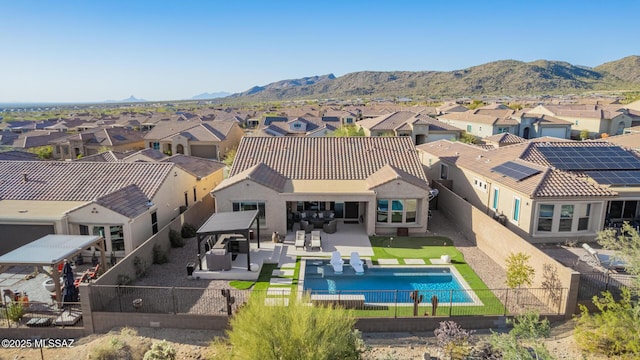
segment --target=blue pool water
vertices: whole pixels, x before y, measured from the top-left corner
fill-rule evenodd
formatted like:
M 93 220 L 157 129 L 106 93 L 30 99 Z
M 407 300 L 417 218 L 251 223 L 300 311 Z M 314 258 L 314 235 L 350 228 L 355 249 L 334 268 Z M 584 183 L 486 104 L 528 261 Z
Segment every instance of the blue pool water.
M 365 275 L 356 275 L 352 268 L 345 261 L 343 274 L 336 274 L 326 260 L 311 260 L 306 262 L 304 281 L 304 290 L 319 294 L 364 294 L 366 302 L 373 303 L 410 302 L 409 295 L 411 291 L 418 290 L 419 294 L 423 296 L 425 302 L 429 301 L 433 295 L 437 295 L 441 302 L 466 303 L 472 301 L 469 290 L 465 290 L 451 272 L 449 267 L 385 267 L 365 268 Z

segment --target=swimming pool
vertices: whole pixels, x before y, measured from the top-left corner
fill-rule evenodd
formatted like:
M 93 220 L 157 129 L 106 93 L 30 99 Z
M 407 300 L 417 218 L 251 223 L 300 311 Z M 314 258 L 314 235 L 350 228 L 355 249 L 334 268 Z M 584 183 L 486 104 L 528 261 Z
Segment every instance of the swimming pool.
M 301 277 L 302 289 L 313 294 L 364 294 L 366 303 L 390 303 L 395 302 L 410 303 L 409 294 L 416 289 L 426 303 L 434 295 L 438 296 L 440 301 L 462 305 L 477 305 L 479 301 L 475 294 L 461 277 L 454 266 L 423 266 L 417 267 L 395 266 L 374 266 L 366 267 L 364 275 L 357 275 L 346 261 L 342 274 L 336 274 L 327 260 L 306 260 L 302 265 Z

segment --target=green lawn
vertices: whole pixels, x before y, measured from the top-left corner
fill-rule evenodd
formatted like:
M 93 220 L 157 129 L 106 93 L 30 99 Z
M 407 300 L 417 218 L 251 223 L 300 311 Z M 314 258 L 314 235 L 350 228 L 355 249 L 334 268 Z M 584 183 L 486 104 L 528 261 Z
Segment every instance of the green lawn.
M 445 237 L 403 237 L 393 236 L 392 239 L 390 237 L 372 236 L 370 241 L 374 251 L 374 255 L 371 260 L 376 264 L 379 258 L 389 259 L 393 258 L 398 260 L 400 264 L 404 264 L 404 258 L 409 258 L 413 259 L 420 258 L 424 260 L 426 264 L 430 264 L 430 259 L 439 259 L 441 255 L 449 255 L 454 263 L 464 262 L 462 254 L 453 246 L 453 242 L 449 239 Z

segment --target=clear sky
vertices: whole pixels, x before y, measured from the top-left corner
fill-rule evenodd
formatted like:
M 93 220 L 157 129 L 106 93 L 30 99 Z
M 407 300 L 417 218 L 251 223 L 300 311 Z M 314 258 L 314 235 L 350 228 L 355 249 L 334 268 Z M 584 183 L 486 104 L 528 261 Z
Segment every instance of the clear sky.
M 338 76 L 357 71 L 426 70 L 446 71 L 465 68 L 496 60 L 512 59 L 526 61 L 541 59 L 566 61 L 576 65 L 594 66 L 630 55 L 640 55 L 640 26 L 637 20 L 640 9 L 639 0 L 472 1 L 460 0 L 317 1 L 241 0 L 207 1 L 118 1 L 14 1 L 0 1 L 0 102 L 79 102 L 126 98 L 131 95 L 148 100 L 167 100 L 186 99 L 203 92 L 238 92 L 279 80 L 332 73 Z

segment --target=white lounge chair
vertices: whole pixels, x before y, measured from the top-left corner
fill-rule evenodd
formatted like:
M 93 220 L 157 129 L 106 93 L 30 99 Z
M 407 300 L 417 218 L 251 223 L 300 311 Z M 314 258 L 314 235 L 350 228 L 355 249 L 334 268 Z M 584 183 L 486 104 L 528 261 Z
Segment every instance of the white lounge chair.
M 339 251 L 335 251 L 332 253 L 332 257 L 330 263 L 332 265 L 334 272 L 338 274 L 343 272 L 343 267 L 344 261 L 341 257 L 341 255 Z
M 356 273 L 357 274 L 363 274 L 364 272 L 364 266 L 363 268 L 364 263 L 360 258 L 359 253 L 357 252 L 352 252 L 351 255 L 350 260 L 350 264 Z
M 318 230 L 316 230 L 311 232 L 311 241 L 310 248 L 312 249 L 315 247 L 320 248 L 318 249 L 322 250 L 321 239 L 320 231 Z
M 301 247 L 304 248 L 305 246 L 306 239 L 304 230 L 298 230 L 300 231 L 296 231 L 295 246 L 295 248 Z

